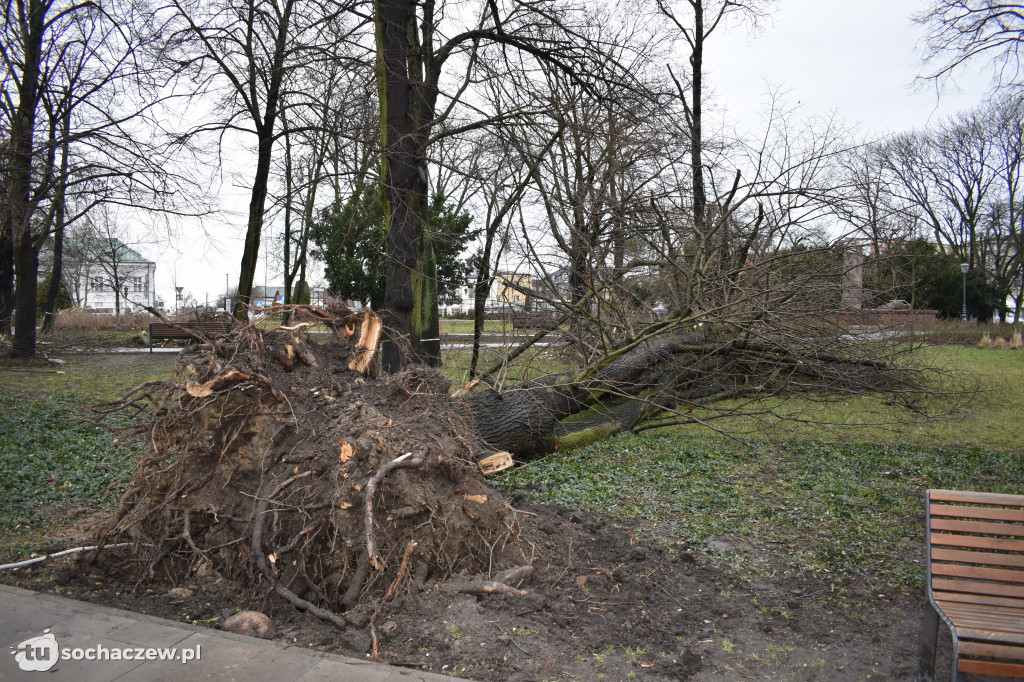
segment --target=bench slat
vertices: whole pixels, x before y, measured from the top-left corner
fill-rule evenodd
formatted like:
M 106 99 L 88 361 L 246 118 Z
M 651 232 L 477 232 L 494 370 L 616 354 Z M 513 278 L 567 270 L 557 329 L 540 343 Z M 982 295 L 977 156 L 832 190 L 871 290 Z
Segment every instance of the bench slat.
M 967 578 L 1024 584 L 1024 571 L 1019 571 L 959 564 L 950 564 L 938 562 L 932 562 L 932 575 L 954 576 Z
M 974 551 L 968 551 L 937 548 L 933 548 L 931 553 L 932 561 L 943 561 L 967 563 L 981 565 L 1024 567 L 1024 555 L 1008 554 Z
M 1018 525 L 1006 523 L 999 523 L 964 521 L 953 520 L 942 518 L 931 519 L 931 526 L 933 530 L 950 531 L 962 533 L 984 534 L 1001 536 L 1024 537 L 1024 525 Z
M 954 602 L 964 604 L 970 604 L 994 606 L 1002 606 L 1024 610 L 1024 599 L 1016 599 L 1005 597 L 1001 597 L 963 593 L 933 591 L 933 596 L 936 602 Z
M 951 502 L 985 504 L 1024 507 L 1024 495 L 1018 495 L 965 491 L 933 489 L 928 491 L 930 502 Z
M 938 578 L 933 578 L 932 583 L 933 590 L 939 590 L 955 592 L 967 592 L 995 596 L 1024 598 L 1024 586 L 1016 585 L 1008 585 L 997 583 L 990 583 Z
M 1003 645 L 982 643 L 973 641 L 961 641 L 959 648 L 961 656 L 975 656 L 1007 659 L 1024 661 L 1024 647 L 1007 646 Z
M 998 613 L 981 610 L 987 607 L 970 606 L 966 609 L 959 609 L 952 604 L 943 604 L 943 611 L 957 628 L 985 629 L 993 633 L 992 639 L 1002 641 L 1013 635 L 1024 636 L 1024 612 Z
M 981 549 L 986 549 L 1016 552 L 1024 552 L 1024 541 L 999 538 L 932 533 L 930 537 L 930 544 Z
M 958 666 L 959 671 L 967 673 L 1021 678 L 1024 677 L 1024 665 L 1020 664 L 988 661 L 980 661 L 968 659 L 961 659 Z
M 1016 522 L 1024 522 L 1024 509 L 1012 509 L 996 507 L 969 507 L 939 504 L 933 504 L 930 508 L 931 515 L 946 517 L 959 517 L 973 519 L 983 519 Z
M 993 632 L 987 629 L 977 630 L 956 626 L 956 634 L 963 639 L 974 639 L 989 642 L 1001 642 L 1007 644 L 1013 644 L 1017 646 L 1024 646 L 1024 633 L 1010 632 Z

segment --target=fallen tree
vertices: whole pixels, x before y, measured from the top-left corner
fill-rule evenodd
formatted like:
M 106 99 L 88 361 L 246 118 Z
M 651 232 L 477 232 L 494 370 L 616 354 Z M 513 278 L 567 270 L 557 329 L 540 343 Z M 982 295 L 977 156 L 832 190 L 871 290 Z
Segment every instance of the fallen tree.
M 380 319 L 371 313 L 327 315 L 315 309 L 295 307 L 312 321 L 265 331 L 255 324 L 239 325 L 226 335 L 207 338 L 197 331 L 198 354 L 182 354 L 171 381 L 143 383 L 118 402 L 97 407 L 100 414 L 133 409 L 142 419 L 132 433 L 148 446 L 114 519 L 102 532 L 102 543 L 115 536 L 136 543 L 144 576 L 176 582 L 197 571 L 231 581 L 257 596 L 270 591 L 294 606 L 345 628 L 353 613 L 375 612 L 427 578 L 492 572 L 499 560 L 516 562 L 517 513 L 485 483 L 477 461 L 495 453 L 464 423 L 444 377 L 423 366 L 376 379 L 376 360 L 381 333 Z M 315 344 L 302 330 L 314 322 L 328 325 L 334 340 Z M 464 580 L 466 592 L 503 589 Z
M 472 594 L 522 594 L 519 582 L 495 580 L 499 571 L 529 564 L 531 552 L 521 536 L 525 519 L 485 482 L 483 473 L 511 465 L 506 449 L 522 457 L 580 445 L 619 431 L 636 429 L 651 418 L 678 419 L 702 400 L 778 394 L 786 390 L 883 391 L 906 399 L 916 384 L 907 370 L 868 356 L 864 343 L 848 343 L 844 354 L 826 355 L 819 346 L 785 346 L 698 329 L 679 334 L 676 322 L 626 344 L 600 365 L 499 389 L 496 385 L 451 395 L 447 379 L 423 365 L 377 378 L 375 361 L 382 328 L 375 314 L 291 307 L 305 323 L 266 330 L 254 324 L 238 325 L 225 336 L 207 337 L 196 331 L 199 353 L 181 355 L 171 381 L 142 384 L 119 401 L 96 408 L 102 414 L 134 409 L 141 420 L 133 432 L 148 448 L 117 513 L 96 544 L 133 541 L 143 575 L 176 582 L 199 571 L 237 584 L 253 598 L 272 593 L 286 602 L 341 627 L 360 624 L 429 579 L 447 581 L 458 576 L 451 589 Z M 328 326 L 332 340 L 316 343 L 303 329 L 315 323 Z

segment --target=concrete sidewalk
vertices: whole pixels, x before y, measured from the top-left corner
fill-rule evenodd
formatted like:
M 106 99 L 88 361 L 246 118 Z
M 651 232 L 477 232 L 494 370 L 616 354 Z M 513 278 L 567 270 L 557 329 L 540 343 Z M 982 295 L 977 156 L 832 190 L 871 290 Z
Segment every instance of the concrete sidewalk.
M 409 682 L 451 679 L 440 675 L 378 664 L 284 644 L 166 620 L 140 614 L 0 585 L 0 642 L 8 650 L 0 655 L 0 680 L 66 680 L 75 682 L 200 680 L 236 680 L 251 682 L 264 680 L 314 682 Z M 97 655 L 101 660 L 73 660 L 71 653 L 94 659 Z M 144 660 L 147 654 L 155 658 L 173 656 L 172 660 Z M 44 638 L 19 649 L 19 645 L 33 638 Z M 37 671 L 47 666 L 45 674 Z

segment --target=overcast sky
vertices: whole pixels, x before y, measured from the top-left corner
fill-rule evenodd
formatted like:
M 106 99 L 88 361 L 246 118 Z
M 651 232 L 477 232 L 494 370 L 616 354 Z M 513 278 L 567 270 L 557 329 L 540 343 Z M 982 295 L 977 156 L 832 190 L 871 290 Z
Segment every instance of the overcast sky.
M 755 125 L 764 104 L 764 93 L 768 85 L 788 91 L 791 104 L 799 101 L 806 112 L 823 114 L 833 110 L 850 124 L 858 124 L 864 133 L 896 132 L 924 126 L 947 115 L 973 107 L 983 99 L 988 81 L 972 73 L 958 78 L 957 87 L 946 86 L 937 100 L 934 86 L 913 86 L 914 78 L 924 70 L 920 62 L 922 28 L 911 21 L 910 15 L 924 7 L 924 0 L 859 0 L 850 3 L 831 0 L 781 0 L 754 36 L 742 28 L 713 38 L 705 60 L 707 77 L 718 92 L 718 103 L 731 118 Z
M 833 0 L 781 0 L 754 36 L 741 26 L 713 36 L 705 56 L 705 78 L 716 94 L 713 104 L 741 129 L 757 129 L 765 103 L 765 92 L 769 87 L 785 91 L 790 105 L 799 102 L 804 115 L 835 113 L 868 136 L 923 127 L 956 112 L 972 108 L 983 100 L 988 83 L 986 78 L 972 73 L 959 77 L 955 87 L 946 86 L 937 99 L 934 88 L 913 87 L 913 79 L 921 72 L 919 44 L 922 29 L 911 22 L 910 15 L 924 6 L 923 0 L 859 0 L 850 3 Z M 172 273 L 176 264 L 179 282 L 202 303 L 208 293 L 211 302 L 224 291 L 226 274 L 233 288 L 237 283 L 248 195 L 237 193 L 226 205 L 241 213 L 231 218 L 231 228 L 210 222 L 208 232 L 222 236 L 212 243 L 199 229 L 188 228 L 180 243 L 187 255 L 179 256 L 173 248 L 157 256 L 157 294 L 173 307 Z M 274 273 L 275 267 L 264 268 L 262 261 L 257 271 L 256 284 L 264 284 L 264 272 Z M 281 229 L 275 224 L 266 227 L 276 235 Z M 273 286 L 282 280 L 271 275 Z

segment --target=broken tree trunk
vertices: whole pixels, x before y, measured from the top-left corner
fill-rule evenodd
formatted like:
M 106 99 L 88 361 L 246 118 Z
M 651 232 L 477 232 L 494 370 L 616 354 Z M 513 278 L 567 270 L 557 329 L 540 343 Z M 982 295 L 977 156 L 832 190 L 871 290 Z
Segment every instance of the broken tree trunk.
M 739 397 L 770 397 L 793 392 L 838 392 L 842 394 L 887 394 L 890 400 L 907 403 L 920 387 L 920 380 L 909 371 L 879 359 L 885 354 L 869 345 L 828 347 L 814 342 L 801 346 L 767 342 L 754 343 L 735 338 L 709 339 L 699 332 L 659 337 L 640 344 L 612 360 L 598 370 L 550 376 L 499 391 L 489 388 L 462 396 L 476 434 L 495 447 L 521 457 L 531 457 L 582 446 L 621 432 L 633 430 L 652 418 L 694 409 L 693 405 Z

